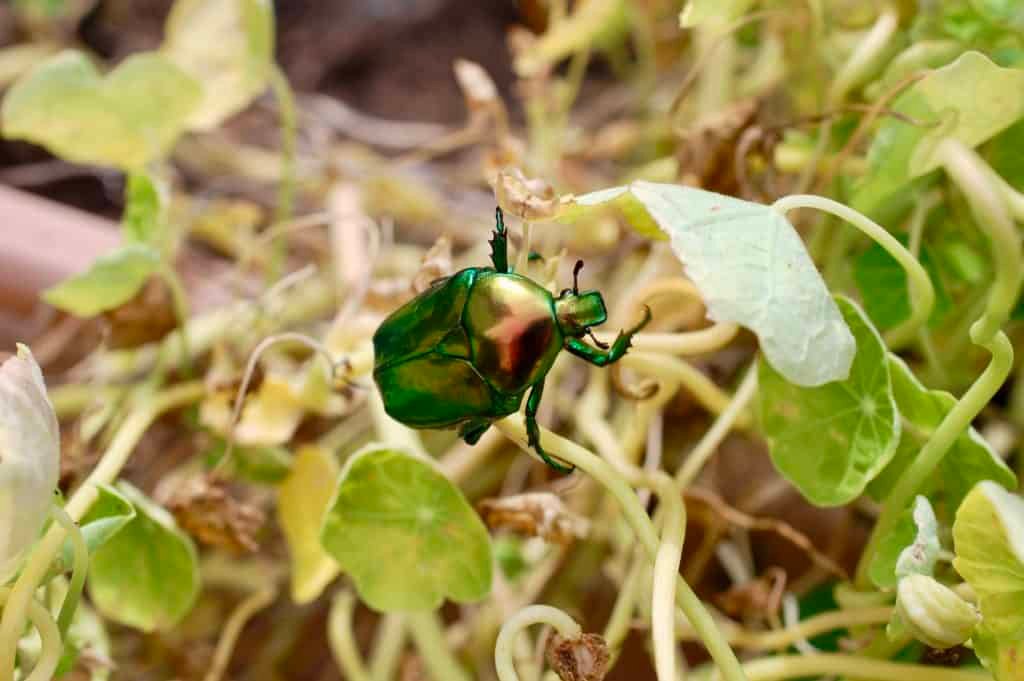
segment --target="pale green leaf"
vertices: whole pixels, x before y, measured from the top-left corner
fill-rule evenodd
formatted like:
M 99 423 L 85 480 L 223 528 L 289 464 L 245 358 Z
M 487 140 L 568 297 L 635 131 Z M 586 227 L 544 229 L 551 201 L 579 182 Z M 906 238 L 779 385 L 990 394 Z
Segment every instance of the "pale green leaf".
M 190 129 L 209 130 L 243 109 L 266 89 L 274 52 L 274 16 L 270 0 L 177 0 L 167 20 L 163 52 L 175 63 L 203 85 L 203 100 L 187 121 Z
M 955 550 L 954 568 L 969 583 L 977 597 L 986 629 L 1001 642 L 1018 642 L 1024 639 L 1024 500 L 990 481 L 984 481 L 975 486 L 958 509 L 953 527 Z
M 938 523 L 933 509 L 926 497 L 918 495 L 915 500 L 913 508 L 904 510 L 891 533 L 882 538 L 869 570 L 869 575 L 875 585 L 881 588 L 894 588 L 900 578 L 913 574 L 932 575 L 941 547 L 938 535 Z
M 25 553 L 35 540 L 48 517 L 58 483 L 60 459 L 60 441 L 57 418 L 49 399 L 41 370 L 27 347 L 19 344 L 17 354 L 0 363 L 0 584 L 4 583 L 16 572 Z
M 116 308 L 131 299 L 160 266 L 160 255 L 150 247 L 142 244 L 133 244 L 121 248 L 96 260 L 90 269 L 83 273 L 72 277 L 46 290 L 43 294 L 43 299 L 50 304 L 74 315 L 88 317 Z
M 201 92 L 194 80 L 166 58 L 156 53 L 139 53 L 128 58 L 103 78 L 90 61 L 80 52 L 67 50 L 44 62 L 20 79 L 7 93 L 2 108 L 4 137 L 26 140 L 46 147 L 55 154 L 70 161 L 113 166 L 129 170 L 141 168 L 148 161 L 165 156 L 184 128 L 185 119 L 198 103 Z
M 165 630 L 177 624 L 191 609 L 199 593 L 200 583 L 197 552 L 191 539 L 181 530 L 168 512 L 127 483 L 121 482 L 116 488 L 135 507 L 136 515 L 93 554 L 89 574 L 89 592 L 93 603 L 99 612 L 109 619 L 144 631 Z M 102 509 L 93 509 L 86 517 L 86 523 L 98 519 Z
M 122 233 L 126 241 L 146 244 L 158 247 L 162 239 L 165 227 L 164 214 L 165 199 L 164 190 L 154 178 L 147 174 L 139 172 L 130 174 L 127 179 L 125 191 L 126 202 L 121 222 Z
M 848 299 L 837 297 L 836 302 L 856 341 L 857 350 L 847 379 L 809 388 L 794 385 L 762 358 L 758 368 L 758 409 L 762 430 L 769 442 L 771 457 L 777 469 L 815 505 L 832 506 L 848 503 L 860 495 L 871 480 L 891 459 L 899 441 L 900 423 L 892 390 L 884 343 L 861 310 Z
M 457 487 L 436 470 L 431 462 L 380 445 L 365 448 L 347 460 L 322 528 L 321 542 L 355 583 L 361 598 L 370 606 L 380 611 L 420 611 L 438 608 L 446 597 L 457 602 L 477 601 L 489 593 L 492 577 L 492 553 L 487 529 Z
M 949 65 L 936 70 L 913 86 L 930 110 L 944 121 L 934 129 L 927 130 L 911 156 L 909 167 L 912 179 L 938 167 L 940 161 L 934 155 L 935 146 L 944 138 L 956 139 L 971 147 L 979 145 L 1013 124 L 1024 115 L 1024 69 L 1000 68 L 981 52 L 971 51 L 965 53 Z
M 324 549 L 320 541 L 320 531 L 324 515 L 333 496 L 340 469 L 333 455 L 320 447 L 312 445 L 301 448 L 295 455 L 290 474 L 278 487 L 277 516 L 291 556 L 291 591 L 293 600 L 300 604 L 314 601 L 339 572 L 339 566 Z
M 864 212 L 874 212 L 882 203 L 906 192 L 906 185 L 914 179 L 938 167 L 939 162 L 933 153 L 938 142 L 945 137 L 955 138 L 970 146 L 977 146 L 1010 126 L 1024 115 L 1024 70 L 999 67 L 979 52 L 967 52 L 948 65 L 933 71 L 902 93 L 893 103 L 892 110 L 905 118 L 888 117 L 880 126 L 868 153 L 869 171 L 852 199 L 852 206 Z
M 904 425 L 899 446 L 890 463 L 869 486 L 868 491 L 877 499 L 884 500 L 898 479 L 945 416 L 956 403 L 956 398 L 947 392 L 926 389 L 902 359 L 890 354 L 888 358 L 892 379 L 893 391 Z M 927 489 L 917 491 L 926 494 L 943 491 L 948 508 L 955 510 L 974 485 L 983 480 L 992 480 L 1009 489 L 1016 488 L 1016 477 L 1006 464 L 974 428 L 970 427 L 966 432 L 961 434 L 943 458 L 937 475 L 932 476 Z
M 131 521 L 136 515 L 135 509 L 126 497 L 113 487 L 101 484 L 97 486 L 99 495 L 91 507 L 89 516 L 79 526 L 91 555 Z M 60 565 L 61 569 L 68 569 L 73 563 L 73 545 L 70 539 L 65 539 L 62 551 Z
M 565 206 L 558 219 L 570 221 L 610 203 L 624 211 L 634 224 L 653 224 L 670 237 L 673 249 L 706 302 L 709 318 L 719 322 L 734 322 L 749 328 L 757 335 L 767 360 L 793 384 L 815 386 L 846 378 L 856 350 L 855 341 L 795 229 L 782 214 L 769 207 L 689 187 L 636 181 L 625 187 L 617 187 L 577 197 Z

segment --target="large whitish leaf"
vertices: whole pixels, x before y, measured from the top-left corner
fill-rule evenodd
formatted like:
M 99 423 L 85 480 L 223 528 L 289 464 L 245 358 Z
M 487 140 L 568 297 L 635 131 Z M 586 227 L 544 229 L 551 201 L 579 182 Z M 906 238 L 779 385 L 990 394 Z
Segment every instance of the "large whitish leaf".
M 310 445 L 302 448 L 296 453 L 290 474 L 278 487 L 277 516 L 288 546 L 291 562 L 291 591 L 293 600 L 299 604 L 314 601 L 339 572 L 338 565 L 320 544 L 320 531 L 324 514 L 333 496 L 340 468 L 331 453 L 318 446 Z
M 165 630 L 174 626 L 189 612 L 199 593 L 200 581 L 197 552 L 192 540 L 181 530 L 169 513 L 132 486 L 121 481 L 116 488 L 135 507 L 136 515 L 94 552 L 91 563 L 88 582 L 91 599 L 97 609 L 107 618 L 144 631 Z M 85 519 L 86 524 L 98 520 L 106 510 L 93 508 Z
M 764 356 L 788 381 L 803 386 L 815 386 L 847 378 L 856 349 L 855 340 L 794 228 L 783 215 L 770 207 L 688 187 L 637 181 L 631 184 L 580 196 L 564 208 L 560 220 L 573 220 L 585 211 L 609 202 L 625 212 L 634 224 L 648 232 L 652 224 L 669 236 L 673 249 L 704 298 L 710 318 L 718 322 L 734 322 L 749 328 L 758 336 Z
M 814 504 L 828 506 L 845 504 L 856 498 L 891 459 L 899 441 L 900 423 L 892 390 L 884 343 L 861 310 L 846 298 L 836 298 L 840 309 L 856 340 L 857 352 L 847 379 L 809 388 L 794 385 L 762 359 L 758 368 L 758 411 L 763 431 L 769 442 L 771 458 L 777 469 Z
M 58 481 L 60 449 L 58 423 L 47 394 L 41 371 L 27 347 L 19 345 L 17 355 L 6 360 L 0 367 L 0 584 L 6 582 L 16 571 L 25 551 L 36 539 L 49 513 Z
M 128 170 L 141 168 L 147 162 L 165 155 L 181 133 L 186 119 L 199 101 L 201 90 L 194 80 L 165 57 L 155 53 L 142 53 L 129 57 L 103 78 L 83 53 L 67 50 L 42 63 L 18 81 L 5 96 L 1 111 L 4 137 L 25 140 L 45 146 L 58 156 L 74 162 L 113 166 Z
M 274 51 L 274 22 L 273 9 L 269 0 L 177 0 L 167 20 L 163 52 L 175 63 L 203 85 L 203 98 L 200 105 L 188 119 L 190 129 L 207 130 L 214 128 L 229 117 L 247 107 L 252 100 L 266 89 Z
M 361 598 L 370 606 L 380 611 L 419 611 L 436 609 L 446 597 L 458 602 L 474 601 L 488 595 L 492 578 L 492 553 L 487 529 L 459 490 L 429 462 L 396 450 L 371 445 L 348 459 L 323 524 L 320 541 L 354 582 Z

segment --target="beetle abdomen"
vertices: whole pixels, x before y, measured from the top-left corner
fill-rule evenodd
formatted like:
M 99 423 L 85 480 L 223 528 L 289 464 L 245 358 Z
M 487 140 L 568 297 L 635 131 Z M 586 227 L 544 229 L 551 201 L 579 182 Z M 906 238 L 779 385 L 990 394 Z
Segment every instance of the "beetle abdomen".
M 412 427 L 434 428 L 450 426 L 473 417 L 489 417 L 493 415 L 495 407 L 491 389 L 468 361 L 443 355 L 434 350 L 374 371 L 374 377 L 380 389 L 386 411 L 393 418 Z

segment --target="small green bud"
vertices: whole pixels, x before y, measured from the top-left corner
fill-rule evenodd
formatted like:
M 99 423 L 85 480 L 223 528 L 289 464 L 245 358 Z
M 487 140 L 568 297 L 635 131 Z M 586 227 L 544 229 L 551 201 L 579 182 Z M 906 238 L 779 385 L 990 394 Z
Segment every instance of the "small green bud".
M 900 579 L 897 590 L 896 613 L 909 634 L 932 648 L 945 649 L 966 642 L 981 618 L 976 608 L 952 590 L 931 577 L 919 574 L 914 574 Z

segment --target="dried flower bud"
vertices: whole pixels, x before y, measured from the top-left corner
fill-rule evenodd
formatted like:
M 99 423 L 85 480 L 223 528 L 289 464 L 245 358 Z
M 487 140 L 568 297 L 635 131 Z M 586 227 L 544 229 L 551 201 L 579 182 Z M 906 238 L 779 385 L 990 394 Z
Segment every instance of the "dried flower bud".
M 567 639 L 555 634 L 549 640 L 546 649 L 546 658 L 550 667 L 554 670 L 562 681 L 602 681 L 607 673 L 610 656 L 607 644 L 599 634 L 583 633 L 579 637 Z
M 933 578 L 925 575 L 914 574 L 900 580 L 897 590 L 896 612 L 909 633 L 928 646 L 939 649 L 946 649 L 965 642 L 971 635 L 974 628 L 981 619 L 977 609 L 950 589 Z
M 506 529 L 529 536 L 537 536 L 554 543 L 567 544 L 575 539 L 585 537 L 589 529 L 587 520 L 570 512 L 558 496 L 548 492 L 535 492 L 493 499 L 486 499 L 477 504 L 486 524 L 492 529 Z
M 196 476 L 189 479 L 175 489 L 166 505 L 181 527 L 205 544 L 218 546 L 237 553 L 256 551 L 259 547 L 254 535 L 264 524 L 265 516 L 261 509 L 238 500 L 231 496 L 224 481 L 210 476 Z

